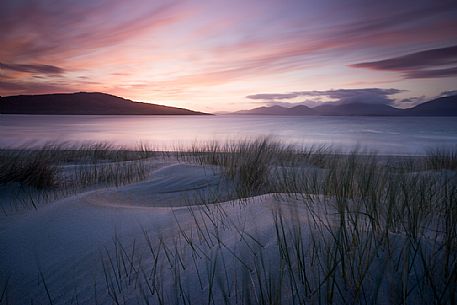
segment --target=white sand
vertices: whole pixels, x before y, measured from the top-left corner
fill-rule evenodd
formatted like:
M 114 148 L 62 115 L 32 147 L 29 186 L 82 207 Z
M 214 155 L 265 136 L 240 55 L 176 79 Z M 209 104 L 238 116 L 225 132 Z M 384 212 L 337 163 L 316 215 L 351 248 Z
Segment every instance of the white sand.
M 291 268 L 299 274 L 301 266 L 279 266 L 280 256 L 275 219 L 278 212 L 283 216 L 286 230 L 296 221 L 305 245 L 315 245 L 302 251 L 304 265 L 315 268 L 307 271 L 311 287 L 320 287 L 320 272 L 326 272 L 325 251 L 332 251 L 332 245 L 326 241 L 329 227 L 338 216 L 331 203 L 308 207 L 302 201 L 276 194 L 266 194 L 242 201 L 230 200 L 230 191 L 234 186 L 215 168 L 179 163 L 162 165 L 145 181 L 117 188 L 95 190 L 57 201 L 25 214 L 2 217 L 0 229 L 0 296 L 7 280 L 7 304 L 53 304 L 157 304 L 162 290 L 165 304 L 184 304 L 189 297 L 196 304 L 219 304 L 226 300 L 232 304 L 250 303 L 244 299 L 247 294 L 253 303 L 262 303 L 258 290 L 268 293 L 268 283 L 274 293 L 280 273 Z M 401 280 L 384 258 L 381 251 L 370 268 L 364 282 L 380 288 L 385 295 L 375 296 L 378 304 L 391 304 L 390 293 L 396 298 L 398 289 L 394 284 Z M 318 292 L 325 299 L 326 291 L 313 292 L 306 300 L 312 303 L 317 301 Z M 293 232 L 287 231 L 287 246 L 293 251 Z M 282 301 L 288 304 L 290 291 L 282 291 Z M 302 284 L 296 291 L 304 291 L 300 300 L 305 300 L 306 286 Z M 403 243 L 403 238 L 393 235 L 392 243 Z M 316 225 L 323 224 L 320 233 L 314 233 Z M 212 284 L 218 292 L 208 296 Z M 341 293 L 351 297 L 352 287 Z M 219 202 L 209 205 L 196 205 L 200 202 Z M 156 265 L 154 255 L 159 252 Z M 310 196 L 322 200 L 327 198 Z
M 144 228 L 154 241 L 161 235 L 172 244 L 172 240 L 178 235 L 177 219 L 183 231 L 195 230 L 195 224 L 186 205 L 201 194 L 216 193 L 229 185 L 214 169 L 184 164 L 175 164 L 161 168 L 152 174 L 152 178 L 147 181 L 115 189 L 92 191 L 58 201 L 19 217 L 11 218 L 2 226 L 0 233 L 0 274 L 3 279 L 10 278 L 7 291 L 9 304 L 25 304 L 34 299 L 35 303 L 48 302 L 43 283 L 39 275 L 39 268 L 43 272 L 53 303 L 58 304 L 71 300 L 75 291 L 80 301 L 92 298 L 94 294 L 93 285 L 95 278 L 100 291 L 105 291 L 101 258 L 106 248 L 112 249 L 115 234 L 125 244 L 131 244 L 134 240 L 145 249 Z M 252 199 L 247 204 L 235 204 L 230 201 L 219 205 L 230 217 L 230 221 L 247 232 L 263 237 L 263 243 L 267 244 L 273 236 L 271 210 L 278 203 L 271 194 Z M 226 245 L 235 248 L 239 238 L 233 232 L 222 235 Z M 101 303 L 111 304 L 111 299 L 105 295 L 99 296 Z

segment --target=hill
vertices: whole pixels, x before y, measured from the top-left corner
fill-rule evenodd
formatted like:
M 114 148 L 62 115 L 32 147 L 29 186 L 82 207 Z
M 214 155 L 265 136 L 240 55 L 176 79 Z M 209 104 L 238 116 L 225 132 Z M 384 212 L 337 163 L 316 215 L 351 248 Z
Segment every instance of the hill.
M 407 114 L 413 116 L 457 116 L 457 95 L 453 95 L 455 96 L 442 97 L 435 99 L 431 101 L 420 104 L 413 108 L 405 109 Z
M 318 106 L 313 108 L 319 115 L 336 116 L 394 116 L 401 115 L 402 109 L 395 108 L 387 105 L 381 104 L 355 103 L 350 103 L 346 104 L 334 105 L 331 104 Z
M 387 105 L 381 104 L 359 103 L 350 103 L 344 104 L 328 103 L 312 108 L 301 105 L 290 108 L 279 106 L 261 107 L 248 110 L 244 110 L 233 113 L 234 114 L 269 115 L 290 115 L 301 116 L 310 115 L 333 116 L 457 116 L 457 96 L 451 96 L 447 97 L 441 97 L 418 105 L 412 108 L 404 109 L 397 108 Z
M 264 115 L 277 115 L 292 116 L 297 115 L 295 116 L 308 115 L 315 115 L 316 111 L 306 106 L 302 105 L 300 105 L 290 108 L 283 107 L 279 106 L 263 107 L 256 108 L 249 110 L 243 110 L 234 113 L 237 114 L 243 114 Z
M 207 113 L 198 112 L 186 109 L 147 103 L 136 102 L 109 94 L 94 92 L 78 92 L 80 93 L 56 94 L 34 95 L 23 95 L 4 97 L 0 97 L 0 113 L 5 114 L 66 115 L 203 115 Z

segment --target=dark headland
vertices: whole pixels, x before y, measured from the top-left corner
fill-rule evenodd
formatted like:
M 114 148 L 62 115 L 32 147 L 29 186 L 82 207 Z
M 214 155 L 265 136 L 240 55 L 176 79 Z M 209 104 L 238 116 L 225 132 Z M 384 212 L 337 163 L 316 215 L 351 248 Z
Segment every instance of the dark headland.
M 94 92 L 80 92 L 78 93 L 52 94 L 36 95 L 22 95 L 3 97 L 0 98 L 0 113 L 5 114 L 25 114 L 48 115 L 207 115 L 209 114 L 186 109 L 148 103 L 136 102 L 109 94 Z

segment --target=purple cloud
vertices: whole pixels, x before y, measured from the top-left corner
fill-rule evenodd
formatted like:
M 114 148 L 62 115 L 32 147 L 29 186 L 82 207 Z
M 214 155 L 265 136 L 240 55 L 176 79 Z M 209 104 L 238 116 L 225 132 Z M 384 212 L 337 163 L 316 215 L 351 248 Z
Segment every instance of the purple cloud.
M 0 3 L 0 41 L 4 47 L 0 51 L 0 56 L 16 62 L 32 58 L 58 57 L 70 54 L 83 54 L 101 47 L 111 46 L 124 42 L 141 34 L 173 22 L 174 18 L 179 18 L 172 14 L 174 9 L 177 5 L 176 1 L 161 2 L 136 1 L 130 4 L 120 0 L 80 1 L 23 1 L 11 2 L 5 1 Z
M 75 88 L 70 85 L 63 82 L 51 83 L 46 82 L 30 81 L 21 81 L 13 80 L 6 78 L 4 79 L 0 79 L 0 91 L 1 95 L 29 94 L 43 94 L 51 92 L 59 92 L 61 93 L 78 91 L 78 88 Z M 2 92 L 7 92 L 6 94 Z
M 349 66 L 357 68 L 365 68 L 374 70 L 395 71 L 402 72 L 406 78 L 428 78 L 457 76 L 457 67 L 449 67 L 438 69 L 435 67 L 453 65 L 457 64 L 457 45 L 449 47 L 436 49 L 432 49 L 409 54 L 402 56 L 378 61 L 358 63 Z
M 291 92 L 293 93 L 289 93 L 283 94 L 277 93 L 267 94 L 269 93 L 263 94 L 259 94 L 251 95 L 247 96 L 247 98 L 251 99 L 270 100 L 276 99 L 274 100 L 281 99 L 291 99 L 299 96 L 301 95 L 297 92 Z
M 55 75 L 64 73 L 64 69 L 61 68 L 56 66 L 50 65 L 28 64 L 12 64 L 0 63 L 0 70 L 3 69 L 18 72 L 34 73 L 41 74 L 48 74 Z
M 457 67 L 454 67 L 445 69 L 423 70 L 413 71 L 408 72 L 405 74 L 406 78 L 431 78 L 446 77 L 450 77 L 457 76 Z
M 211 86 L 226 84 L 234 87 L 233 99 L 237 99 L 238 83 L 247 83 L 260 77 L 271 80 L 281 79 L 284 83 L 312 82 L 330 82 L 334 87 L 381 86 L 383 79 L 372 78 L 366 79 L 363 70 L 347 78 L 341 77 L 348 64 L 362 62 L 367 58 L 378 61 L 393 50 L 406 55 L 413 46 L 425 49 L 457 44 L 455 33 L 457 29 L 457 3 L 453 0 L 434 1 L 420 0 L 410 3 L 387 0 L 368 5 L 362 0 L 349 0 L 343 4 L 333 1 L 248 1 L 234 0 L 230 6 L 218 1 L 136 0 L 54 1 L 6 0 L 0 2 L 0 60 L 5 63 L 2 80 L 7 76 L 14 79 L 20 86 L 26 82 L 31 85 L 24 92 L 35 92 L 35 85 L 40 88 L 50 85 L 49 75 L 59 75 L 59 82 L 52 84 L 61 88 L 62 81 L 81 90 L 111 91 L 132 98 L 143 99 L 153 93 L 156 98 L 169 99 L 168 92 L 182 92 L 183 96 L 176 97 L 204 103 L 204 96 L 212 95 Z M 426 71 L 409 70 L 404 74 L 410 78 L 438 77 L 455 74 L 451 67 L 443 65 Z M 358 99 L 389 103 L 389 96 L 380 97 L 371 91 Z M 298 93 L 285 93 L 269 101 L 290 102 Z M 97 86 L 76 75 L 84 75 L 101 84 Z M 11 94 L 17 91 L 3 89 L 0 94 Z M 362 81 L 369 85 L 350 85 Z M 254 92 L 262 92 L 262 88 L 254 88 Z M 48 63 L 54 65 L 33 65 L 38 63 Z M 123 74 L 126 67 L 129 75 Z
M 286 102 L 282 101 L 270 100 L 258 102 L 258 103 L 268 107 L 273 106 L 279 106 L 287 108 L 290 108 L 299 105 L 303 105 L 312 108 L 323 104 L 321 102 L 309 99 L 306 99 L 300 102 Z
M 404 91 L 392 88 L 388 89 L 376 88 L 365 88 L 363 89 L 343 89 L 320 91 L 300 91 L 288 93 L 273 93 L 249 95 L 247 98 L 257 100 L 263 100 L 266 104 L 270 105 L 274 104 L 276 99 L 291 99 L 300 97 L 315 98 L 325 98 L 333 100 L 334 103 L 339 104 L 359 103 L 380 104 L 384 104 L 389 105 L 393 104 L 395 100 L 389 97 Z M 307 101 L 300 103 L 289 103 L 290 105 L 305 104 L 313 105 L 308 99 Z M 320 101 L 314 101 L 315 105 Z M 288 102 L 281 102 L 284 104 Z
M 430 100 L 430 99 L 425 96 L 421 96 L 417 97 L 412 97 L 396 101 L 395 106 L 399 108 L 410 108 L 427 101 Z

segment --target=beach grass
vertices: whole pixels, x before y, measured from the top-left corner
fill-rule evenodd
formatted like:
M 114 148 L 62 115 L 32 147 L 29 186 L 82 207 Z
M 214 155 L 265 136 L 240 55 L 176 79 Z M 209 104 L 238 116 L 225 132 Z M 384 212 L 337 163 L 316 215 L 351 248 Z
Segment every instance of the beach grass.
M 457 255 L 457 176 L 452 167 L 453 152 L 434 151 L 420 158 L 387 157 L 355 150 L 344 155 L 325 146 L 302 149 L 285 148 L 267 138 L 254 141 L 222 145 L 215 143 L 180 154 L 181 160 L 222 167 L 225 174 L 244 187 L 235 191 L 238 198 L 274 192 L 276 197 L 286 202 L 296 202 L 299 208 L 277 206 L 271 216 L 275 241 L 267 246 L 262 239 L 243 229 L 233 221 L 224 207 L 201 202 L 199 208 L 190 208 L 196 232 L 180 229 L 173 242 L 166 244 L 163 238 L 153 242 L 147 238 L 154 265 L 142 264 L 132 256 L 127 261 L 138 262 L 134 272 L 153 275 L 143 280 L 148 289 L 142 288 L 137 298 L 163 304 L 196 304 L 201 301 L 201 294 L 206 295 L 206 304 L 452 304 L 456 302 Z M 188 280 L 198 281 L 200 289 L 196 292 L 185 284 Z M 226 245 L 227 234 L 239 241 L 235 244 Z M 158 271 L 159 266 L 170 270 L 171 278 Z M 132 272 L 126 272 L 124 278 L 133 277 Z M 117 270 L 110 275 L 123 274 Z
M 220 168 L 223 175 L 235 182 L 234 197 L 239 199 L 227 205 L 205 201 L 204 197 L 188 206 L 186 212 L 174 213 L 175 225 L 174 233 L 154 234 L 143 228 L 142 236 L 126 240 L 114 234 L 112 245 L 106 247 L 100 258 L 102 273 L 90 300 L 104 299 L 105 303 L 122 304 L 455 304 L 457 300 L 457 194 L 456 150 L 433 149 L 421 157 L 389 157 L 355 149 L 344 154 L 330 147 L 290 147 L 267 138 L 226 143 L 213 142 L 170 153 L 179 161 Z M 100 160 L 75 176 L 81 185 L 101 184 L 120 185 L 145 179 L 147 171 L 140 163 L 158 153 L 146 150 L 113 152 L 110 146 L 98 150 L 66 151 L 64 160 Z M 55 187 L 56 165 L 49 161 L 48 165 L 31 170 L 15 164 L 18 173 L 32 172 L 37 182 L 49 171 L 54 182 L 48 185 L 17 178 L 13 181 L 36 187 Z M 273 194 L 276 204 L 256 223 L 246 211 L 265 194 Z M 97 168 L 101 161 L 114 160 L 123 166 Z M 51 289 L 43 289 L 44 299 L 56 301 Z M 33 160 L 46 152 L 27 154 L 26 160 Z M 6 292 L 8 281 L 0 283 Z M 18 163 L 2 161 L 2 166 Z
M 113 186 L 119 186 L 143 180 L 148 176 L 150 169 L 148 164 L 150 160 L 162 155 L 150 147 L 141 143 L 135 149 L 127 149 L 123 147 L 116 147 L 110 144 L 93 142 L 95 143 L 72 144 L 66 143 L 49 143 L 35 147 L 19 148 L 6 148 L 0 149 L 0 185 L 9 189 L 8 196 L 4 201 L 8 201 L 8 206 L 2 205 L 3 214 L 20 209 L 37 208 L 38 205 L 81 192 L 88 189 Z

